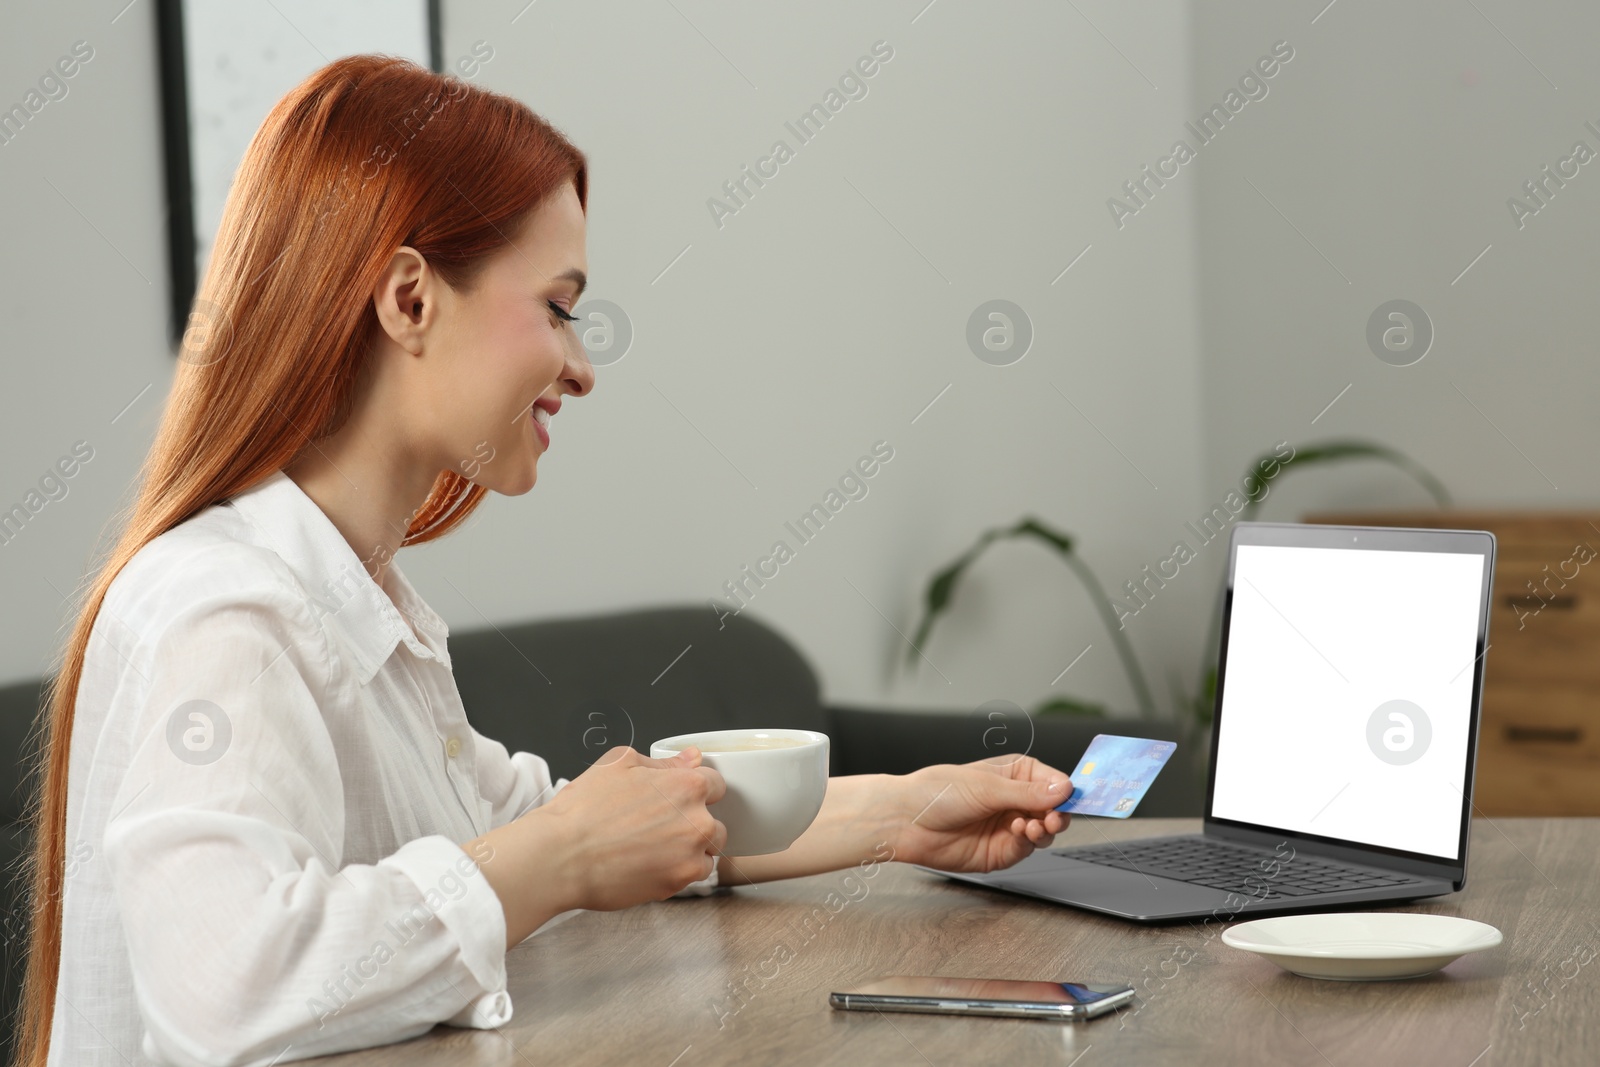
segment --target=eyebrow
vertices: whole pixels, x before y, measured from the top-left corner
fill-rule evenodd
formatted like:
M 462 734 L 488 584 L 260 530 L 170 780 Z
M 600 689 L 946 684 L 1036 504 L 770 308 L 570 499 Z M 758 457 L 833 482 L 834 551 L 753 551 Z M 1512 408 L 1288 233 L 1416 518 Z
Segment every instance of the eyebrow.
M 576 282 L 577 289 L 576 295 L 581 296 L 587 284 L 586 273 L 576 268 L 571 268 L 555 276 L 554 281 L 570 280 Z

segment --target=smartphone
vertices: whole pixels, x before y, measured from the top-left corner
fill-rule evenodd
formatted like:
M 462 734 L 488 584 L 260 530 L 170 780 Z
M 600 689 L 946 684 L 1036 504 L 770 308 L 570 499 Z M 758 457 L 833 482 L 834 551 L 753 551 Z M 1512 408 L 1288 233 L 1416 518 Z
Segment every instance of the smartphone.
M 885 976 L 846 991 L 830 993 L 829 1004 L 836 1009 L 939 1013 L 1065 1020 L 1087 1019 L 1102 1015 L 1130 1002 L 1136 993 L 1131 985 L 1094 984 L 920 976 Z

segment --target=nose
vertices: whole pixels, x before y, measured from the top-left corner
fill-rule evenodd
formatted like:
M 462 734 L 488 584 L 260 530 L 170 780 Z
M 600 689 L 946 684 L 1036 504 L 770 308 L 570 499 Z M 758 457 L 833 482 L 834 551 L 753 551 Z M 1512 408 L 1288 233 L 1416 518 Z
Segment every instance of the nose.
M 592 391 L 595 383 L 595 372 L 585 350 L 574 329 L 570 325 L 567 331 L 567 355 L 560 379 L 560 384 L 564 392 L 573 396 L 583 396 Z

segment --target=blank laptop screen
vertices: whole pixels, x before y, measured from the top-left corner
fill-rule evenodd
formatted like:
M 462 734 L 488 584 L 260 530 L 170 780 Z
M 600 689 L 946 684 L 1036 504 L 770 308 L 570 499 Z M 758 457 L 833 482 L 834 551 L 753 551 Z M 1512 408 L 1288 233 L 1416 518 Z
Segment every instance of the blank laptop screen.
M 1485 556 L 1473 553 L 1240 545 L 1236 547 L 1211 817 L 1458 861 Z

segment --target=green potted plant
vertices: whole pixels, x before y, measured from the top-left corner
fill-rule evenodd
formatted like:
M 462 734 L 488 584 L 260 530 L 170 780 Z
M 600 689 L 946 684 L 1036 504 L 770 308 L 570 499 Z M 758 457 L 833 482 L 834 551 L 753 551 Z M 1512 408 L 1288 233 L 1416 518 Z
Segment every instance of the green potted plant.
M 997 541 L 1030 537 L 1050 547 L 1081 583 L 1104 625 L 1128 678 L 1141 718 L 1168 718 L 1198 734 L 1208 729 L 1214 712 L 1222 603 L 1221 589 L 1210 618 L 1197 689 L 1193 694 L 1183 694 L 1175 679 L 1169 678 L 1173 704 L 1161 710 L 1110 597 L 1092 570 L 1076 551 L 1073 536 L 1053 529 L 1035 517 L 1025 516 L 1013 525 L 986 530 L 972 546 L 940 570 L 926 583 L 923 611 L 906 657 L 908 666 L 914 664 L 938 619 L 950 610 L 961 579 L 984 551 Z M 1375 459 L 1391 464 L 1418 482 L 1442 508 L 1450 504 L 1449 494 L 1439 480 L 1414 460 L 1393 448 L 1357 440 L 1329 440 L 1291 451 L 1287 459 L 1277 452 L 1260 455 L 1247 469 L 1243 481 L 1281 476 L 1282 471 L 1335 462 Z M 1068 697 L 1057 697 L 1042 701 L 1033 714 L 1072 714 L 1105 716 L 1105 706 Z M 1266 495 L 1251 496 L 1233 518 L 1235 522 L 1252 521 Z

